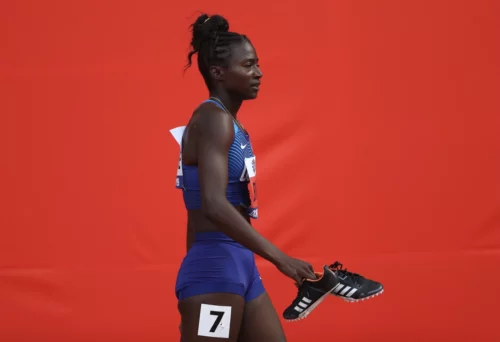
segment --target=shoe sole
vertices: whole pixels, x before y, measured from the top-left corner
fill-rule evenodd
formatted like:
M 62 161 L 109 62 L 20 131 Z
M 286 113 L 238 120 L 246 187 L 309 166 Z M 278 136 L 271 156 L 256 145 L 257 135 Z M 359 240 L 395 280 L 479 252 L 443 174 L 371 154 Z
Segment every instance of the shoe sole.
M 334 296 L 341 298 L 345 301 L 349 303 L 353 303 L 360 302 L 373 298 L 380 295 L 384 292 L 384 289 L 382 289 L 382 290 L 370 296 L 362 298 L 356 299 L 348 297 L 346 297 L 332 293 L 330 293 Z
M 292 322 L 302 320 L 306 318 L 325 298 L 329 295 L 335 286 L 330 290 L 323 295 L 313 304 L 305 310 L 304 311 L 300 313 L 298 317 L 294 319 L 283 319 L 288 322 Z

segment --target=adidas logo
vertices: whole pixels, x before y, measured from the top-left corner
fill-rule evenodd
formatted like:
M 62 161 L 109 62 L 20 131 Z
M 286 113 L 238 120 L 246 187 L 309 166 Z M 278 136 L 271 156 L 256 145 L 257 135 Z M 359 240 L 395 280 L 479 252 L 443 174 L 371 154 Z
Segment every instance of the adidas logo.
M 310 305 L 312 301 L 309 299 L 305 297 L 302 297 L 301 301 L 299 302 L 297 306 L 294 307 L 294 311 L 295 310 L 300 313 L 304 311 Z
M 355 288 L 353 288 L 340 283 L 336 285 L 332 291 L 332 293 L 334 293 L 340 296 L 350 297 L 358 290 Z

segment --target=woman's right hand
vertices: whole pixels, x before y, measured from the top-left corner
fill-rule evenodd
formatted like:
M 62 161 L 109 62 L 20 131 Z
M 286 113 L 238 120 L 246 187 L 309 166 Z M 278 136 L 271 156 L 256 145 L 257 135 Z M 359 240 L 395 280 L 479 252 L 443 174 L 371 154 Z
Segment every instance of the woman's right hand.
M 296 282 L 300 286 L 304 278 L 311 279 L 317 279 L 313 269 L 312 265 L 304 261 L 290 257 L 286 255 L 275 264 L 279 271 Z

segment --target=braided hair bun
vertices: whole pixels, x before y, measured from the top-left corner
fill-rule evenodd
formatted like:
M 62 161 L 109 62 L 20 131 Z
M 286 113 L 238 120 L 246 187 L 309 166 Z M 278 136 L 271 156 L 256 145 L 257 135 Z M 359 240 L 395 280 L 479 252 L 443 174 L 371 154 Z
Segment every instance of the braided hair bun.
M 190 67 L 192 63 L 192 56 L 197 53 L 198 67 L 208 87 L 210 88 L 210 74 L 209 70 L 211 66 L 228 66 L 232 53 L 231 46 L 241 43 L 245 41 L 250 42 L 246 36 L 238 33 L 229 31 L 229 24 L 226 18 L 220 15 L 214 15 L 210 16 L 202 13 L 190 27 L 192 34 L 190 45 L 191 49 L 188 55 L 188 62 L 186 69 Z
M 210 40 L 215 39 L 218 33 L 224 33 L 229 32 L 229 24 L 227 20 L 223 17 L 219 15 L 214 15 L 210 17 L 206 14 L 201 14 L 197 19 L 191 26 L 192 32 L 192 36 L 191 45 L 194 51 L 199 51 L 202 44 Z

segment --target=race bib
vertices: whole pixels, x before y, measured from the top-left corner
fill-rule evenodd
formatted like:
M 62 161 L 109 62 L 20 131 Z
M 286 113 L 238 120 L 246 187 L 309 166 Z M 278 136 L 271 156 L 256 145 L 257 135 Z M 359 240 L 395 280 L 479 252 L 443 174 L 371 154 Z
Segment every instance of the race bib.
M 257 194 L 256 171 L 256 160 L 255 156 L 249 158 L 245 158 L 245 166 L 248 179 L 248 189 L 250 200 L 250 205 L 248 209 L 248 213 L 251 218 L 256 219 L 258 218 L 258 199 Z
M 182 138 L 184 131 L 186 127 L 184 126 L 180 126 L 170 130 L 170 132 L 176 141 L 179 145 L 180 149 L 180 153 L 179 160 L 176 177 L 176 188 L 182 188 L 183 186 L 183 182 L 182 161 Z
M 231 306 L 221 306 L 213 305 L 201 304 L 199 319 L 198 330 L 198 336 L 204 336 L 214 338 L 220 338 L 225 339 L 229 338 L 230 334 L 231 314 L 232 309 Z
M 183 180 L 182 161 L 182 150 L 180 153 L 178 166 L 176 178 L 176 188 L 182 188 L 183 186 Z

